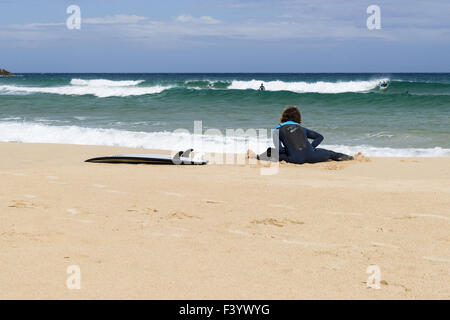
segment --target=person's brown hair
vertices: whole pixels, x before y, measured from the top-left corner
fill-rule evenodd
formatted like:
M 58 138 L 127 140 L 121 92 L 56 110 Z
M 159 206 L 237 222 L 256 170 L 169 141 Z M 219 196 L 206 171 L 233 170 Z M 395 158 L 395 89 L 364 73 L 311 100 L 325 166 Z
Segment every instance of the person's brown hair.
M 287 106 L 284 110 L 281 116 L 280 121 L 282 123 L 289 121 L 293 121 L 297 123 L 301 123 L 301 113 L 299 109 L 295 106 Z

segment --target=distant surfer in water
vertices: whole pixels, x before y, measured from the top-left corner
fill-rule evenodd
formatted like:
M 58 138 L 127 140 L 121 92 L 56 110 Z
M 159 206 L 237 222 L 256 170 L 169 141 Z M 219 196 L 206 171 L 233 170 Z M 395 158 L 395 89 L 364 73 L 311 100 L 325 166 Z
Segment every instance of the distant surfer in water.
M 385 88 L 387 88 L 388 85 L 386 81 L 383 81 L 380 85 L 380 87 Z
M 261 85 L 259 89 L 260 91 L 264 91 L 265 89 L 264 85 L 263 84 L 262 82 Z
M 279 155 L 278 160 L 299 164 L 323 162 L 330 160 L 339 161 L 355 159 L 351 156 L 325 149 L 317 148 L 318 145 L 323 141 L 324 137 L 320 134 L 312 130 L 306 128 L 300 125 L 302 120 L 300 110 L 295 106 L 287 106 L 283 112 L 279 123 L 274 129 L 274 142 L 275 148 L 269 148 L 263 154 L 257 155 L 250 149 L 247 153 L 248 158 L 256 158 L 259 160 L 273 161 L 278 159 L 274 156 L 277 152 Z M 313 139 L 312 143 L 307 139 Z

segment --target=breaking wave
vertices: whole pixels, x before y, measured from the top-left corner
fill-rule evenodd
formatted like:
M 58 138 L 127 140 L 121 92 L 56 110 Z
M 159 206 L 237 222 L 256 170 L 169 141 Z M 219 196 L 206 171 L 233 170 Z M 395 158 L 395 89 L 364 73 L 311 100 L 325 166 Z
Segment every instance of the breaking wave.
M 331 94 L 351 92 L 364 92 L 372 90 L 378 87 L 381 81 L 389 81 L 389 79 L 379 79 L 367 81 L 353 81 L 331 82 L 317 81 L 319 82 L 286 82 L 277 80 L 275 81 L 269 81 L 265 82 L 260 80 L 242 81 L 234 80 L 227 89 L 246 90 L 251 89 L 258 90 L 261 84 L 264 83 L 265 90 L 270 91 L 289 91 L 299 93 L 327 93 Z
M 129 81 L 116 81 L 101 79 L 86 80 L 80 79 L 72 79 L 70 85 L 49 87 L 34 87 L 28 86 L 6 85 L 0 86 L 0 92 L 4 94 L 24 94 L 43 93 L 65 95 L 93 95 L 100 98 L 111 97 L 119 97 L 136 96 L 152 94 L 156 94 L 172 87 L 170 86 L 137 86 L 145 80 Z

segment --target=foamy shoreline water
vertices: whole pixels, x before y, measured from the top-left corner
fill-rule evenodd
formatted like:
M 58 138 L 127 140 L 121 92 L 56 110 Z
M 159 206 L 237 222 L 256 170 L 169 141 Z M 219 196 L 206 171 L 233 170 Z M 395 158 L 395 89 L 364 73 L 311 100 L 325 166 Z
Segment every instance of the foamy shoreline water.
M 158 132 L 139 132 L 113 129 L 89 128 L 74 126 L 54 126 L 36 123 L 16 122 L 0 122 L 0 142 L 48 143 L 111 146 L 164 150 L 185 150 L 191 147 L 200 152 L 229 153 L 246 153 L 248 149 L 258 152 L 262 152 L 273 145 L 269 130 L 262 135 L 252 136 L 241 135 L 237 130 L 235 135 L 228 135 L 225 130 L 222 136 L 193 134 L 188 132 L 183 133 L 166 131 Z M 378 147 L 363 145 L 332 145 L 324 144 L 319 147 L 349 154 L 361 152 L 368 156 L 377 157 L 450 157 L 450 149 L 437 147 L 431 148 L 400 148 Z

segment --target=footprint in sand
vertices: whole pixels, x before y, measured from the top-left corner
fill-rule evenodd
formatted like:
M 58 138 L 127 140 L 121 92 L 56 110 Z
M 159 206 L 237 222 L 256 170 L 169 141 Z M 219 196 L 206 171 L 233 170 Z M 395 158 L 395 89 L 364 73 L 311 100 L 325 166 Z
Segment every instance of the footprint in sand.
M 391 219 L 401 220 L 414 219 L 422 217 L 426 217 L 439 219 L 446 220 L 450 220 L 450 217 L 440 215 L 430 214 L 411 214 L 406 216 L 396 217 L 395 217 Z
M 49 179 L 48 183 L 55 184 L 59 184 L 63 185 L 64 184 L 68 184 L 65 182 L 59 181 L 59 177 L 55 176 L 47 176 L 48 181 Z
M 249 223 L 256 224 L 271 225 L 279 227 L 283 227 L 287 224 L 294 224 L 299 225 L 304 224 L 304 222 L 293 220 L 285 218 L 283 220 L 279 220 L 274 218 L 266 218 L 268 219 L 258 220 L 254 220 Z
M 140 220 L 139 221 L 135 221 L 141 228 L 142 229 L 148 225 L 148 221 L 144 221 Z
M 345 244 L 329 243 L 311 242 L 305 241 L 289 240 L 285 239 L 281 241 L 284 242 L 282 243 L 301 245 L 301 246 L 310 247 L 319 247 L 336 248 L 340 247 L 345 248 L 351 247 Z
M 10 243 L 18 241 L 22 241 L 24 240 L 26 241 L 41 242 L 45 241 L 49 234 L 44 235 L 44 234 L 35 233 L 23 232 L 18 232 L 14 230 L 10 230 L 0 234 L 0 236 L 1 236 L 7 239 L 5 240 Z
M 16 208 L 30 208 L 32 209 L 37 207 L 35 204 L 27 201 L 19 200 L 13 200 L 9 206 L 7 207 Z
M 106 185 L 98 184 L 92 184 L 92 187 L 101 189 L 106 187 Z
M 439 215 L 431 214 L 412 214 L 409 216 L 414 217 L 427 217 L 440 219 L 445 220 L 450 220 L 450 217 L 443 216 Z
M 394 217 L 391 219 L 396 220 L 407 220 L 414 219 L 417 217 L 411 216 L 403 216 L 399 217 Z
M 19 176 L 21 177 L 26 176 L 26 175 L 22 173 L 18 173 L 4 172 L 0 172 L 0 174 L 8 175 Z
M 127 194 L 127 192 L 120 191 L 116 190 L 106 190 L 104 191 L 108 193 L 119 194 Z
M 140 209 L 136 207 L 132 207 L 126 210 L 129 211 L 127 212 L 142 214 L 148 215 L 156 213 L 160 212 L 159 211 L 159 210 L 151 208 L 146 208 Z
M 430 261 L 437 262 L 445 262 L 450 263 L 450 259 L 444 258 L 435 257 L 429 256 L 424 256 L 423 258 Z
M 313 252 L 315 253 L 313 254 L 322 255 L 331 256 L 335 257 L 339 257 L 339 254 L 336 252 L 331 251 L 327 250 L 318 250 Z M 331 269 L 341 269 L 341 266 L 337 264 L 335 264 L 331 266 L 330 265 Z M 342 262 L 341 264 L 343 264 Z
M 203 200 L 208 204 L 218 204 L 225 203 L 225 201 L 215 200 Z
M 66 209 L 66 213 L 67 212 L 73 215 L 76 215 L 80 213 L 80 211 L 74 208 L 68 208 L 70 209 Z
M 47 182 L 51 184 L 55 184 L 64 185 L 68 183 L 60 181 L 59 182 L 59 177 L 55 176 L 48 176 L 46 177 L 49 181 Z
M 266 219 L 260 220 L 254 220 L 249 223 L 256 224 L 271 225 L 279 227 L 283 227 L 284 225 L 282 222 L 276 219 L 270 218 Z
M 147 233 L 151 236 L 158 237 L 167 237 L 182 238 L 183 236 L 183 234 L 177 233 L 161 233 L 156 232 L 152 233 Z
M 340 215 L 357 216 L 364 216 L 364 214 L 360 213 L 355 213 L 339 212 L 333 211 L 330 211 L 326 212 L 327 214 L 332 215 Z
M 180 212 L 176 212 L 171 214 L 167 216 L 166 215 L 166 219 L 202 219 L 201 217 L 187 214 L 188 213 Z
M 342 248 L 340 249 L 349 248 L 356 248 L 353 246 L 344 244 L 334 243 L 323 243 L 319 242 L 301 241 L 297 240 L 279 239 L 274 239 L 273 235 L 270 240 L 270 241 L 274 241 L 279 242 L 285 244 L 299 245 L 304 247 L 308 247 L 331 248 L 337 248 L 335 249 Z M 264 238 L 268 239 L 267 235 L 257 234 L 252 234 L 244 231 L 233 229 L 228 229 L 227 231 L 232 234 L 236 234 L 247 237 L 257 237 Z
M 295 210 L 295 208 L 291 206 L 280 204 L 274 204 L 270 205 L 271 207 L 278 208 L 286 209 L 291 210 Z
M 91 220 L 79 219 L 69 218 L 68 220 L 81 223 L 88 224 L 93 223 L 93 221 Z
M 70 208 L 66 209 L 66 212 L 71 214 L 72 215 L 84 215 L 95 216 L 95 214 L 90 212 L 90 211 L 85 210 L 77 208 Z
M 66 182 L 58 181 L 50 181 L 47 183 L 53 184 L 64 185 L 68 184 Z
M 233 229 L 228 229 L 230 230 L 226 230 L 230 233 L 242 235 L 249 237 L 250 237 L 253 235 L 247 232 L 242 231 Z
M 273 241 L 279 242 L 285 244 L 289 244 L 298 245 L 306 247 L 310 247 L 331 248 L 353 248 L 353 246 L 343 244 L 335 243 L 327 243 L 315 242 L 303 241 L 283 239 L 274 239 L 273 235 L 270 240 Z M 268 239 L 267 235 L 257 234 L 252 234 L 244 231 L 233 229 L 228 229 L 227 231 L 232 234 L 236 234 L 247 237 L 255 237 L 264 238 Z
M 346 167 L 344 165 L 340 164 L 333 163 L 328 165 L 324 168 L 327 170 L 342 170 Z
M 380 280 L 380 283 L 381 285 L 385 285 L 386 286 L 390 284 L 385 280 Z M 361 283 L 365 285 L 366 287 L 367 285 L 367 281 L 361 281 Z M 400 286 L 402 285 L 398 285 L 396 286 Z M 407 291 L 406 289 L 405 291 Z
M 382 243 L 372 241 L 371 243 L 370 241 L 370 245 L 376 247 L 385 247 L 395 249 L 400 249 L 400 247 L 393 245 Z
M 165 195 L 168 196 L 183 197 L 184 197 L 184 195 L 180 193 L 172 192 L 161 192 Z

